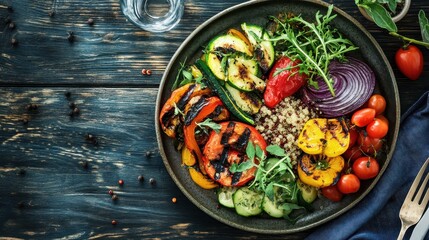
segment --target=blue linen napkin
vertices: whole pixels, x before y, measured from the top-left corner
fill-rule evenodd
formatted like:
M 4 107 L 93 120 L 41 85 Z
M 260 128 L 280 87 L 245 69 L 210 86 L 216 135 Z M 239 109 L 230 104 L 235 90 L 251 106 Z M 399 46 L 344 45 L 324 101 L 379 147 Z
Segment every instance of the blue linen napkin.
M 385 239 L 396 239 L 399 233 L 401 225 L 399 217 L 399 211 L 413 181 L 423 163 L 429 156 L 429 92 L 427 92 L 401 117 L 401 124 L 398 136 L 396 148 L 390 163 L 380 180 L 369 194 L 353 208 L 339 217 L 325 224 L 320 226 L 305 239 L 309 240 L 318 239 L 372 239 L 376 240 Z M 408 240 L 414 227 L 410 227 L 407 232 L 404 239 Z M 427 235 L 425 239 L 429 239 Z

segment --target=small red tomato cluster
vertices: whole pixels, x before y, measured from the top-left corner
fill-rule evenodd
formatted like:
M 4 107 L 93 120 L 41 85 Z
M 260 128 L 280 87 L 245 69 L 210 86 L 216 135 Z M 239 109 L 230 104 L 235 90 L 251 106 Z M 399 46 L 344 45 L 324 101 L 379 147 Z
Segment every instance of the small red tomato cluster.
M 341 200 L 344 194 L 356 193 L 360 188 L 360 181 L 374 178 L 378 175 L 380 168 L 378 161 L 376 159 L 377 154 L 383 146 L 384 141 L 383 138 L 388 134 L 389 124 L 387 118 L 383 115 L 386 107 L 386 100 L 381 94 L 374 94 L 369 98 L 364 107 L 354 112 L 351 117 L 350 141 L 348 149 L 342 156 L 347 162 L 344 173 L 340 177 L 336 184 L 322 189 L 322 195 L 334 202 Z

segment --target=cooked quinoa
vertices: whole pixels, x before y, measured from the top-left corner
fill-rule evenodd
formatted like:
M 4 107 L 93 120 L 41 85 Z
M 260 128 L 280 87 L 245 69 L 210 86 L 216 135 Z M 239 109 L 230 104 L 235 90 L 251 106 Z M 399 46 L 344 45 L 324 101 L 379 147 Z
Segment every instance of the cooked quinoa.
M 286 98 L 275 107 L 272 110 L 265 106 L 262 107 L 256 117 L 256 128 L 262 135 L 267 142 L 268 145 L 277 145 L 283 148 L 290 157 L 293 165 L 297 164 L 297 158 L 302 153 L 296 143 L 296 141 L 301 131 L 305 124 L 309 119 L 317 117 L 317 115 L 315 111 L 305 105 L 301 100 L 292 96 Z

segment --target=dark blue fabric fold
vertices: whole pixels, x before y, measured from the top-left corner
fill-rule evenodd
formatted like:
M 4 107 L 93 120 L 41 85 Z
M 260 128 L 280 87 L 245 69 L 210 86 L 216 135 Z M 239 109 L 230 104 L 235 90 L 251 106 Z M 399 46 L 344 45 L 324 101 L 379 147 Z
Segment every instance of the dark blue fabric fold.
M 306 239 L 310 240 L 317 239 L 372 239 L 376 240 L 385 239 L 396 239 L 401 225 L 399 217 L 399 211 L 407 193 L 416 175 L 423 163 L 429 156 L 429 92 L 426 92 L 407 112 L 402 115 L 400 129 L 398 135 L 397 144 L 391 162 L 381 178 L 372 191 L 360 202 L 353 208 L 339 217 L 315 229 Z M 412 232 L 413 228 L 409 228 L 404 239 L 408 239 Z M 425 239 L 429 239 L 427 235 Z

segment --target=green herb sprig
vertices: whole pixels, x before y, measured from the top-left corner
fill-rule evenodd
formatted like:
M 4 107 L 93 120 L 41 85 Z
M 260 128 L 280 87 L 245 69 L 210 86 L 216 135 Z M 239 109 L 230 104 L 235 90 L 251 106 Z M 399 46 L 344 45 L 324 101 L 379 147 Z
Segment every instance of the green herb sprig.
M 329 23 L 337 16 L 332 13 L 333 5 L 329 5 L 326 15 L 323 15 L 319 12 L 316 13 L 314 22 L 310 22 L 299 16 L 289 18 L 281 19 L 275 17 L 271 18 L 276 22 L 278 26 L 271 39 L 278 48 L 285 48 L 285 50 L 281 53 L 293 59 L 297 59 L 301 62 L 298 65 L 300 69 L 299 72 L 309 75 L 309 84 L 318 90 L 318 85 L 314 77 L 319 76 L 325 81 L 332 96 L 335 96 L 335 90 L 333 87 L 333 81 L 329 74 L 329 65 L 332 60 L 345 60 L 345 53 L 358 49 L 351 41 L 345 38 L 334 28 Z
M 398 33 L 398 29 L 395 23 L 392 18 L 392 14 L 396 13 L 398 3 L 402 1 L 394 0 L 355 0 L 355 4 L 359 7 L 363 8 L 366 12 L 373 20 L 375 24 L 379 27 L 384 29 L 388 31 L 390 35 L 397 37 L 408 43 L 412 43 L 423 46 L 429 49 L 429 22 L 424 11 L 422 10 L 419 11 L 418 18 L 422 37 L 422 41 L 418 40 L 404 36 Z

